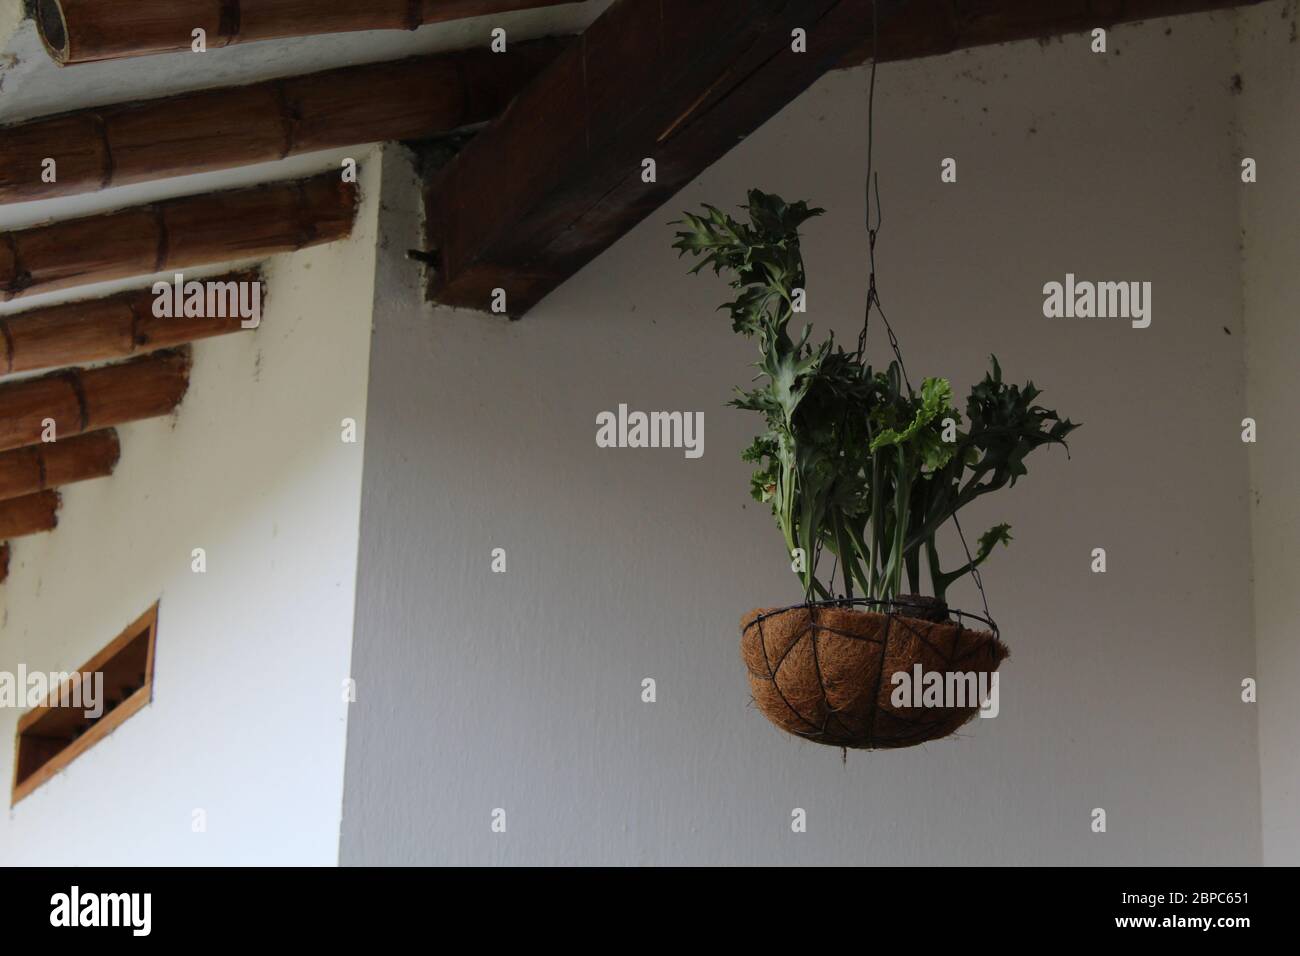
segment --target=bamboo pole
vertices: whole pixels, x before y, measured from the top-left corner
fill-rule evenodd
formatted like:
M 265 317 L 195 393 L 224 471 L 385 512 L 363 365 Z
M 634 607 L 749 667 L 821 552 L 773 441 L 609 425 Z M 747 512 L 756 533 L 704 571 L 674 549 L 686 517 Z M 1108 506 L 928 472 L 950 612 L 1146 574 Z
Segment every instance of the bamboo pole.
M 231 314 L 225 317 L 217 315 L 159 317 L 154 314 L 157 295 L 150 288 L 93 300 L 77 301 L 0 317 L 0 374 L 64 367 L 125 358 L 242 330 L 244 320 L 231 308 L 218 309 Z M 260 271 L 249 270 L 201 280 L 231 288 L 230 284 L 259 284 L 261 309 L 265 310 L 266 290 Z M 222 296 L 221 305 L 229 304 Z
M 332 172 L 310 179 L 181 198 L 13 232 L 0 233 L 0 298 L 6 300 L 68 287 L 291 251 L 344 238 L 350 234 L 357 197 L 357 185 L 342 182 L 340 174 Z
M 57 512 L 61 502 L 59 494 L 54 491 L 46 491 L 6 501 L 0 501 L 0 537 L 13 538 L 52 530 L 57 524 Z
M 43 443 L 0 453 L 0 501 L 12 500 L 68 484 L 107 476 L 112 473 L 120 457 L 120 445 L 116 431 L 108 429 L 49 443 Z
M 116 425 L 168 414 L 178 406 L 188 388 L 190 357 L 187 348 L 159 353 L 118 364 L 89 369 L 70 369 L 39 377 L 0 384 L 0 452 L 42 443 L 52 434 L 57 441 Z
M 413 30 L 425 24 L 559 5 L 581 0 L 351 0 L 113 0 L 37 0 L 36 21 L 47 50 L 60 65 L 169 52 L 192 51 L 195 41 L 194 30 L 202 29 L 207 50 L 239 43 L 289 37 L 376 30 Z
M 77 111 L 0 128 L 0 203 L 30 201 L 194 173 L 270 161 L 302 153 L 375 142 L 428 138 L 498 117 L 518 91 L 557 56 L 568 41 L 550 39 L 510 45 L 508 54 L 494 54 L 487 48 L 335 70 L 243 86 L 212 89 L 171 97 Z M 48 159 L 54 159 L 55 182 L 46 182 Z M 114 1 L 114 17 L 126 18 L 122 3 Z

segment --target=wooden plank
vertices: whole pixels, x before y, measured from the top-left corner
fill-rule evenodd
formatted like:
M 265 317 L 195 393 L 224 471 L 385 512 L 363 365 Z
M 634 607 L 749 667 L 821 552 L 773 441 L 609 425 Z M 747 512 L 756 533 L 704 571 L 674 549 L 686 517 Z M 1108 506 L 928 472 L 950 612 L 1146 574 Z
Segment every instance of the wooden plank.
M 153 605 L 83 664 L 68 674 L 93 673 L 104 670 L 129 645 L 147 632 L 149 636 L 150 645 L 144 673 L 147 686 L 152 684 L 153 646 L 155 639 L 160 602 L 156 601 Z M 20 716 L 16 729 L 20 735 L 29 730 L 56 710 L 47 693 L 47 698 L 31 710 Z
M 1122 23 L 1253 5 L 1264 0 L 1053 0 L 1049 3 L 1038 0 L 909 0 L 881 32 L 879 51 L 881 63 L 938 55 L 980 46 L 1108 28 Z M 855 66 L 870 60 L 872 50 L 869 29 L 860 32 L 860 41 L 843 60 L 841 66 Z
M 584 0 L 363 0 L 184 0 L 42 0 L 37 5 L 37 25 L 49 55 L 62 65 L 125 57 L 192 50 L 194 29 L 203 29 L 208 50 L 240 43 L 280 38 L 375 30 L 413 30 L 422 25 L 559 5 Z
M 107 429 L 52 442 L 28 446 L 0 453 L 0 501 L 22 497 L 76 482 L 109 476 L 120 458 L 120 446 L 117 432 Z
M 342 239 L 350 235 L 358 194 L 356 184 L 343 182 L 340 173 L 331 172 L 309 179 L 174 199 L 144 206 L 0 234 L 0 297 L 6 300 L 78 285 L 270 255 Z
M 155 294 L 152 288 L 91 300 L 76 301 L 0 317 L 0 335 L 5 351 L 0 358 L 0 375 L 126 358 L 207 338 L 242 331 L 244 321 L 232 307 L 214 309 L 212 315 L 181 315 L 162 317 L 154 315 Z M 259 270 L 249 270 L 198 280 L 228 288 L 260 286 L 260 302 L 263 313 L 267 299 L 265 283 Z M 220 305 L 229 306 L 226 296 L 220 296 Z
M 430 247 L 438 253 L 429 291 L 436 302 L 485 309 L 495 288 L 505 288 L 509 315 L 522 314 L 835 64 L 858 40 L 855 25 L 870 8 L 869 0 L 723 0 L 709 4 L 670 0 L 657 4 L 618 0 L 565 52 L 431 182 L 426 193 Z M 792 31 L 799 27 L 817 38 L 806 53 L 792 52 Z M 643 182 L 642 161 L 650 157 L 657 163 L 655 182 Z
M 44 491 L 33 494 L 0 502 L 0 538 L 14 538 L 49 531 L 57 526 L 57 514 L 60 504 L 60 495 L 54 491 Z
M 54 706 L 56 690 L 52 689 L 46 699 L 19 719 L 11 805 L 17 803 L 152 701 L 159 605 L 156 601 L 151 608 L 82 666 L 70 672 L 72 676 L 58 690 L 71 686 L 84 673 L 102 672 L 106 698 L 118 692 L 117 684 L 125 683 L 136 688 L 113 707 L 105 702 L 106 711 L 78 736 L 72 730 L 83 721 L 75 711 L 69 713 L 67 708 Z M 137 646 L 142 640 L 145 644 L 142 655 Z
M 515 100 L 513 104 L 426 184 L 427 246 L 433 257 L 428 296 L 440 304 L 487 310 L 496 289 L 506 290 L 506 312 L 516 319 L 666 201 L 831 68 L 859 61 L 870 48 L 872 0 L 804 0 L 698 3 L 680 0 L 649 4 L 618 0 Z M 882 60 L 928 55 L 963 46 L 1040 36 L 1091 25 L 1258 2 L 1254 0 L 1072 0 L 1059 4 L 1030 0 L 881 0 L 880 11 Z M 807 53 L 792 51 L 791 31 L 807 30 Z M 643 182 L 641 162 L 655 159 L 657 181 Z
M 130 717 L 148 705 L 151 699 L 151 688 L 142 688 L 91 726 L 87 731 L 70 744 L 57 750 L 56 755 L 42 762 L 37 770 L 24 777 L 21 781 L 15 781 L 12 793 L 11 806 L 15 805 L 67 766 L 74 760 L 119 727 Z M 20 769 L 19 765 L 15 763 L 16 774 Z
M 56 440 L 135 421 L 168 414 L 178 406 L 189 385 L 190 353 L 183 349 L 158 353 L 118 364 L 88 369 L 70 369 L 39 377 L 0 384 L 0 452 L 43 443 L 52 421 Z
M 195 173 L 277 160 L 291 155 L 374 142 L 427 138 L 488 121 L 501 113 L 512 97 L 568 44 L 567 40 L 546 39 L 509 45 L 507 54 L 496 54 L 485 48 L 328 71 L 238 87 L 221 88 L 70 113 L 0 127 L 0 203 L 31 201 Z M 44 182 L 45 160 L 55 159 L 56 182 Z M 122 4 L 113 2 L 114 16 L 122 16 Z

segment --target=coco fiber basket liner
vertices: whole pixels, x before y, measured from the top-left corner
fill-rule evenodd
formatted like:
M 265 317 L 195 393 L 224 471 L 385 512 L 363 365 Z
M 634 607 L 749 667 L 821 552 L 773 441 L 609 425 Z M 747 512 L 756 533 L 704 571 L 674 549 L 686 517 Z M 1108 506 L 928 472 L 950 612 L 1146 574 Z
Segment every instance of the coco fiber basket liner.
M 899 671 L 913 674 L 918 663 L 924 672 L 976 674 L 986 681 L 1010 652 L 993 631 L 968 629 L 958 622 L 923 620 L 898 613 L 896 604 L 885 613 L 855 609 L 850 603 L 875 603 L 841 601 L 803 604 L 781 609 L 754 609 L 742 619 L 741 649 L 755 703 L 773 724 L 797 736 L 836 747 L 859 749 L 900 748 L 949 736 L 976 715 L 979 706 L 895 707 L 891 700 L 895 687 L 890 678 Z

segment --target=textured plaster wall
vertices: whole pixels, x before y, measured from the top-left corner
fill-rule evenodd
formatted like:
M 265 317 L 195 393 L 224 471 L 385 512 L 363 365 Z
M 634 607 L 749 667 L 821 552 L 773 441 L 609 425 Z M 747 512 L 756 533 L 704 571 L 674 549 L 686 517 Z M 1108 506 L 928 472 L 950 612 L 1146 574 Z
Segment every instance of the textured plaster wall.
M 1295 740 L 1300 713 L 1300 589 L 1300 426 L 1297 422 L 1296 382 L 1300 367 L 1300 239 L 1297 212 L 1300 208 L 1300 44 L 1297 40 L 1297 4 L 1265 4 L 1240 15 L 1238 46 L 1242 77 L 1239 136 L 1241 154 L 1255 159 L 1260 167 L 1258 183 L 1243 187 L 1244 297 L 1249 410 L 1260 432 L 1251 452 L 1254 610 L 1257 654 L 1264 863 L 1278 865 L 1300 864 L 1300 753 Z
M 811 322 L 846 339 L 857 337 L 864 289 L 865 70 L 829 75 L 518 323 L 423 306 L 417 273 L 401 254 L 420 242 L 417 189 L 395 153 L 385 183 L 371 368 L 354 657 L 359 697 L 349 720 L 342 863 L 907 863 L 1248 864 L 1261 860 L 1257 710 L 1239 701 L 1240 678 L 1257 670 L 1251 630 L 1249 473 L 1238 426 L 1247 406 L 1243 338 L 1232 15 L 1211 15 L 1116 29 L 1105 57 L 1089 52 L 1086 38 L 1013 45 L 881 68 L 877 144 L 885 220 L 879 250 L 881 292 L 915 374 L 948 374 L 962 395 L 995 351 L 1009 376 L 1046 387 L 1046 401 L 1083 423 L 1072 452 L 1037 455 L 1023 484 L 970 510 L 967 531 L 1010 520 L 1016 541 L 988 563 L 984 579 L 1013 658 L 1003 667 L 1002 715 L 921 750 L 848 756 L 781 735 L 749 707 L 736 623 L 750 606 L 791 602 L 799 595 L 769 516 L 747 499 L 748 469 L 738 458 L 756 423 L 724 405 L 754 356 L 714 309 L 727 293 L 718 280 L 685 277 L 666 221 L 702 201 L 733 207 L 753 185 L 829 208 L 806 232 Z M 625 402 L 635 409 L 704 411 L 706 452 L 698 461 L 671 450 L 600 450 L 594 442 L 596 414 Z M 1153 324 L 1139 331 L 1123 320 L 1044 319 L 1041 286 L 1066 276 L 1153 282 Z M 940 183 L 942 158 L 958 159 L 958 183 Z M 1108 573 L 1090 573 L 1091 551 L 1106 548 Z M 490 573 L 491 549 L 506 549 L 507 573 Z M 807 810 L 807 834 L 791 833 L 792 809 Z M 658 702 L 642 703 L 641 681 L 657 680 Z M 1107 833 L 1089 828 L 1096 807 L 1108 811 Z M 978 597 L 963 585 L 953 603 L 976 608 Z M 491 830 L 495 809 L 506 810 L 506 833 Z

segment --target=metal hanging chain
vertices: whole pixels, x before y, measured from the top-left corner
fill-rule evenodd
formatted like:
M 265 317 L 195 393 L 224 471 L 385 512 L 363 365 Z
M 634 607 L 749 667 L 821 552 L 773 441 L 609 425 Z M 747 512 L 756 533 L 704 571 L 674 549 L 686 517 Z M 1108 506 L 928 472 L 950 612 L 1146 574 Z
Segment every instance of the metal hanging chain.
M 882 307 L 877 287 L 875 249 L 882 222 L 878 177 L 873 168 L 874 136 L 874 100 L 878 59 L 878 43 L 879 33 L 878 12 L 879 0 L 872 0 L 872 56 L 868 95 L 867 142 L 867 170 L 865 187 L 866 205 L 865 223 L 868 237 L 868 286 L 863 325 L 858 342 L 858 356 L 865 361 L 867 339 L 873 305 L 884 324 L 890 346 L 898 363 L 909 397 L 914 397 L 915 393 L 908 375 L 898 339 Z M 986 594 L 978 568 L 974 566 L 974 560 L 955 512 L 952 518 L 971 569 L 970 573 L 979 591 L 986 618 L 991 618 Z M 875 223 L 872 222 L 872 203 L 873 191 L 875 200 Z M 820 541 L 817 550 L 820 557 Z
M 874 135 L 874 99 L 878 58 L 878 2 L 872 2 L 872 58 L 868 96 L 868 128 L 865 223 L 869 242 L 868 257 L 869 274 L 863 326 L 858 341 L 858 352 L 860 357 L 864 357 L 873 305 L 884 323 L 891 348 L 897 360 L 910 396 L 914 394 L 902 355 L 898 339 L 882 307 L 877 287 L 876 274 L 875 248 L 882 221 L 878 177 L 873 171 Z M 874 190 L 876 223 L 872 225 L 872 194 Z
M 973 565 L 973 559 L 956 513 L 954 512 L 952 517 L 969 563 L 972 564 L 970 574 L 976 585 L 982 601 L 985 618 L 991 621 L 992 617 L 979 569 Z

